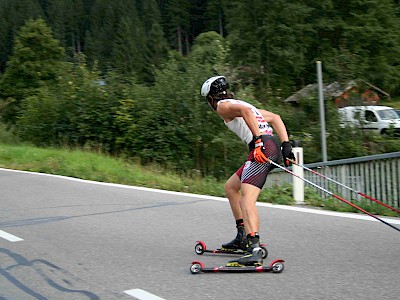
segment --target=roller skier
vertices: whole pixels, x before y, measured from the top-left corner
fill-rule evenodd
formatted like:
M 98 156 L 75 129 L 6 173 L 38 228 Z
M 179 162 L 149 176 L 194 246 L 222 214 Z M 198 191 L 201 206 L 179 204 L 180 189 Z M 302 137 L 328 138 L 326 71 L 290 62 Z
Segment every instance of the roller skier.
M 246 161 L 227 181 L 225 185 L 225 192 L 230 204 L 232 212 L 236 222 L 237 234 L 233 240 L 222 245 L 222 249 L 229 250 L 244 250 L 245 254 L 239 258 L 229 261 L 226 266 L 230 267 L 251 266 L 259 266 L 263 264 L 262 252 L 260 247 L 259 224 L 259 217 L 256 202 L 269 172 L 275 167 L 268 160 L 279 164 L 283 158 L 286 167 L 288 163 L 287 158 L 293 160 L 295 159 L 285 126 L 280 116 L 266 110 L 259 109 L 244 101 L 235 99 L 232 94 L 228 92 L 229 85 L 224 76 L 215 76 L 206 80 L 201 87 L 201 95 L 205 97 L 209 105 L 223 120 L 226 126 L 248 145 L 249 153 Z M 281 142 L 272 134 L 274 129 Z

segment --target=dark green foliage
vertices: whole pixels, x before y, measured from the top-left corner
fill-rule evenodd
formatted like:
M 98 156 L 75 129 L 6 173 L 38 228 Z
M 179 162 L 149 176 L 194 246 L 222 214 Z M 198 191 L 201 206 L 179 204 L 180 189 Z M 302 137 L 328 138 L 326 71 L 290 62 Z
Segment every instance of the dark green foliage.
M 113 64 L 113 46 L 120 46 L 121 43 L 116 43 L 117 37 L 122 35 L 126 37 L 127 34 L 132 33 L 132 27 L 138 16 L 135 4 L 133 1 L 126 2 L 121 0 L 113 1 L 97 0 L 93 6 L 92 11 L 92 15 L 90 19 L 90 27 L 87 33 L 86 46 L 86 50 L 88 53 L 89 62 L 98 61 L 100 69 L 105 70 Z M 119 32 L 122 28 L 124 32 Z M 132 18 L 128 17 L 132 14 Z M 126 24 L 119 24 L 123 22 Z
M 23 26 L 28 19 L 33 18 L 37 18 L 43 16 L 43 13 L 36 0 L 22 0 L 18 1 L 12 0 L 2 0 L 0 3 L 0 72 L 3 72 L 6 66 L 6 62 L 8 61 L 11 54 L 12 49 L 16 32 Z
M 73 57 L 76 53 L 80 53 L 84 48 L 86 30 L 88 29 L 89 16 L 91 5 L 91 1 L 77 0 L 66 0 L 62 1 L 48 1 L 47 5 L 42 5 L 44 10 L 47 14 L 47 21 L 53 28 L 55 36 L 60 42 L 65 49 L 69 57 Z
M 334 36 L 335 45 L 333 55 L 321 55 L 321 57 L 326 63 L 326 68 L 329 73 L 339 79 L 346 80 L 357 78 L 363 78 L 388 91 L 393 92 L 398 90 L 399 84 L 390 77 L 394 75 L 398 77 L 399 53 L 399 20 L 397 15 L 398 7 L 394 5 L 393 1 L 385 0 L 387 1 L 367 1 L 335 2 L 334 9 L 340 13 L 336 18 L 337 22 L 336 28 L 337 36 Z
M 120 21 L 112 49 L 112 55 L 111 66 L 122 74 L 129 77 L 135 73 L 141 74 L 143 71 L 145 62 L 144 57 L 146 46 L 143 36 L 144 36 L 144 29 L 138 24 L 133 23 L 131 18 L 124 17 Z
M 222 4 L 223 0 L 209 0 L 211 1 L 206 1 L 206 8 L 204 14 L 204 20 L 203 22 L 205 26 L 205 31 L 215 31 L 219 33 L 220 35 L 225 37 L 224 21 L 225 19 L 223 3 Z
M 164 17 L 163 26 L 167 36 L 171 48 L 178 51 L 182 55 L 184 52 L 185 47 L 185 53 L 188 53 L 189 49 L 187 49 L 189 41 L 190 27 L 190 15 L 189 11 L 190 7 L 190 2 L 185 0 L 165 0 L 163 5 L 164 11 Z
M 154 61 L 159 62 L 161 53 L 167 59 L 165 48 L 177 50 L 180 54 L 189 55 L 199 34 L 209 31 L 216 31 L 228 39 L 230 46 L 229 60 L 245 83 L 254 83 L 257 91 L 268 97 L 279 92 L 279 96 L 285 97 L 309 83 L 315 81 L 315 69 L 314 64 L 317 59 L 324 61 L 325 78 L 328 82 L 360 78 L 373 83 L 392 94 L 400 92 L 399 77 L 400 38 L 398 34 L 400 27 L 399 6 L 391 0 L 351 1 L 314 0 L 305 2 L 299 0 L 287 2 L 282 0 L 249 2 L 244 0 L 199 0 L 189 1 L 177 0 L 149 1 L 137 0 L 133 1 L 77 0 L 23 0 L 19 1 L 3 0 L 0 4 L 0 54 L 0 71 L 4 70 L 10 53 L 15 33 L 24 22 L 31 17 L 43 16 L 72 62 L 76 53 L 84 52 L 91 66 L 96 60 L 101 72 L 106 73 L 110 68 L 133 69 L 141 83 L 154 83 Z M 132 60 L 132 66 L 127 67 Z
M 256 76 L 258 80 L 257 84 L 263 93 L 270 88 L 283 90 L 286 95 L 294 85 L 303 83 L 298 81 L 304 71 L 305 64 L 310 63 L 304 60 L 313 27 L 305 21 L 310 12 L 311 8 L 302 1 L 274 1 L 252 1 L 251 5 L 246 1 L 232 1 L 227 5 L 231 8 L 226 11 L 229 22 L 227 28 L 229 32 L 228 39 L 231 45 L 231 59 L 233 63 L 238 62 L 245 67 L 244 73 L 252 79 Z
M 41 87 L 36 95 L 28 97 L 23 100 L 23 110 L 18 119 L 16 130 L 21 137 L 38 145 L 69 146 L 75 146 L 92 148 L 112 153 L 115 149 L 116 129 L 114 111 L 117 104 L 107 93 L 103 86 L 99 84 L 99 78 L 97 73 L 88 71 L 82 58 L 78 63 L 65 66 L 64 71 L 56 85 Z
M 150 84 L 154 83 L 154 78 L 156 70 L 160 68 L 163 62 L 167 60 L 169 50 L 162 28 L 159 23 L 155 22 L 151 24 L 150 30 L 148 33 L 149 38 L 146 45 L 144 54 L 144 58 L 146 61 L 143 71 L 143 82 Z
M 286 184 L 282 184 L 284 185 L 275 185 L 269 188 L 262 190 L 262 191 L 258 199 L 258 201 L 263 202 L 267 202 L 276 204 L 287 205 L 293 205 L 295 202 L 293 198 L 292 185 Z
M 55 83 L 63 63 L 64 53 L 64 49 L 60 47 L 58 41 L 53 38 L 51 30 L 42 18 L 37 20 L 29 20 L 20 30 L 17 36 L 14 44 L 13 53 L 7 63 L 7 68 L 0 82 L 0 97 L 5 100 L 8 104 L 3 111 L 3 115 L 5 122 L 14 123 L 16 117 L 19 112 L 21 102 L 24 98 L 29 97 L 37 93 L 37 89 L 43 85 Z

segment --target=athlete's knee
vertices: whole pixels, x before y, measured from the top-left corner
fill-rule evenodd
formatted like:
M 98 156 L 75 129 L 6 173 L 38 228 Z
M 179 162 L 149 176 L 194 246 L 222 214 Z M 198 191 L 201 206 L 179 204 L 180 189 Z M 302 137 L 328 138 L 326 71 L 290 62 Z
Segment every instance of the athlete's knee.
M 245 195 L 241 195 L 240 201 L 240 205 L 242 209 L 247 209 L 255 207 L 257 199 L 257 197 L 255 196 Z
M 233 183 L 229 181 L 225 184 L 224 188 L 226 196 L 227 195 L 231 195 L 239 192 L 240 188 L 239 188 Z
M 227 194 L 238 193 L 240 190 L 240 181 L 239 179 L 234 177 L 236 175 L 234 175 L 230 178 L 229 178 L 224 187 L 225 193 Z

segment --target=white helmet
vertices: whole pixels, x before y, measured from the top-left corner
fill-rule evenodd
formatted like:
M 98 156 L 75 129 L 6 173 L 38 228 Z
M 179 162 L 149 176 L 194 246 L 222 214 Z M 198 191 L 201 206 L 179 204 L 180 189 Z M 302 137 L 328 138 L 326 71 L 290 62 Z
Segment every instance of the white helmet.
M 201 95 L 205 97 L 206 97 L 211 94 L 217 94 L 225 92 L 229 88 L 229 84 L 227 82 L 225 77 L 223 76 L 215 76 L 206 80 L 203 84 L 201 90 Z

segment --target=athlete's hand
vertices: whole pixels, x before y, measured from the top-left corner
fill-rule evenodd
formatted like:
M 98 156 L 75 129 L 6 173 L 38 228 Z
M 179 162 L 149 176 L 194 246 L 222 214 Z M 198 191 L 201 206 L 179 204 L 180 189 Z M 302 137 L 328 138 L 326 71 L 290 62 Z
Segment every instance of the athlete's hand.
M 292 151 L 292 149 L 291 145 L 289 141 L 286 141 L 281 144 L 282 153 L 283 157 L 283 161 L 286 167 L 287 167 L 291 164 L 288 159 L 295 160 L 295 157 Z
M 256 137 L 254 141 L 255 145 L 254 153 L 253 151 L 255 161 L 259 163 L 267 163 L 268 161 L 268 159 L 263 152 L 265 149 L 262 141 L 261 138 L 257 137 Z

